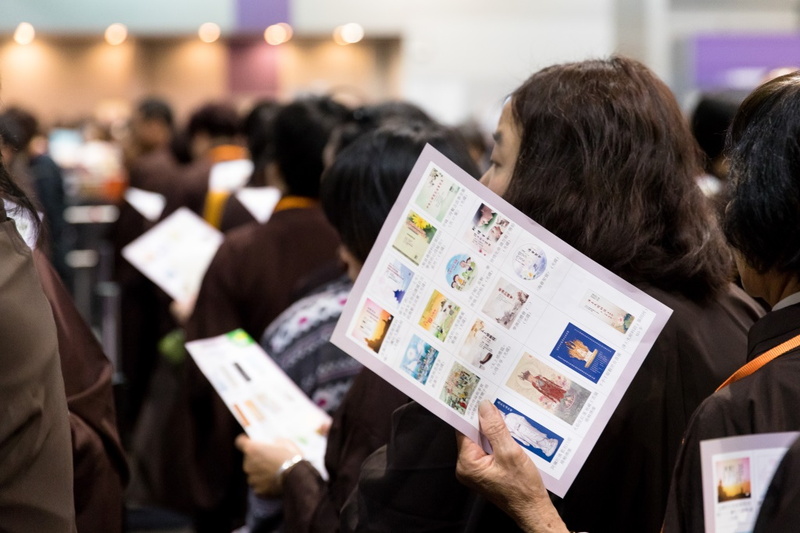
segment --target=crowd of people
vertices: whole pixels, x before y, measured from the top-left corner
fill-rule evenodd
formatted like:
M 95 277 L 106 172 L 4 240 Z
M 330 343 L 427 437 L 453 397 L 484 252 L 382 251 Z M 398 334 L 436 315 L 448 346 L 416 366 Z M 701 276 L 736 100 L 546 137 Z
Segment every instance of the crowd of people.
M 716 140 L 725 136 L 725 150 L 705 156 L 697 142 L 698 116 L 691 126 L 668 87 L 641 63 L 622 57 L 554 65 L 536 72 L 505 99 L 487 166 L 485 147 L 408 103 L 392 102 L 348 108 L 329 96 L 302 97 L 287 103 L 260 101 L 243 117 L 228 104 L 210 103 L 196 110 L 180 131 L 166 101 L 143 99 L 132 114 L 123 156 L 129 189 L 159 197 L 161 209 L 152 217 L 124 199 L 109 237 L 116 251 L 114 278 L 120 289 L 120 372 L 126 379 L 113 396 L 111 365 L 62 284 L 63 254 L 51 238 L 63 230 L 57 166 L 45 154 L 30 148 L 37 124 L 28 113 L 11 108 L 0 115 L 3 165 L 0 169 L 0 298 L 9 310 L 0 321 L 0 394 L 5 412 L 0 430 L 0 529 L 12 532 L 122 532 L 125 527 L 125 503 L 157 506 L 189 516 L 196 533 L 363 531 L 690 532 L 704 530 L 700 441 L 728 436 L 800 430 L 793 406 L 800 342 L 800 102 L 800 74 L 790 73 L 765 82 L 742 102 L 729 125 L 714 126 Z M 587 256 L 672 309 L 672 314 L 563 499 L 548 493 L 535 465 L 510 433 L 501 414 L 487 401 L 479 406 L 480 427 L 494 451 L 487 452 L 328 341 L 345 301 L 408 175 L 426 143 L 434 147 L 514 207 Z M 264 442 L 249 438 L 184 348 L 184 343 L 238 330 L 255 339 L 307 396 L 332 416 L 322 473 L 289 442 Z M 122 248 L 183 207 L 225 233 L 195 297 L 176 302 L 122 257 Z M 800 523 L 800 491 L 792 475 L 797 468 L 800 440 L 787 453 L 769 489 L 754 531 L 794 531 Z M 281 197 L 264 223 L 241 200 L 240 192 L 267 187 Z M 17 231 L 22 219 L 41 230 L 29 247 Z M 704 187 L 710 171 L 719 175 L 711 191 Z

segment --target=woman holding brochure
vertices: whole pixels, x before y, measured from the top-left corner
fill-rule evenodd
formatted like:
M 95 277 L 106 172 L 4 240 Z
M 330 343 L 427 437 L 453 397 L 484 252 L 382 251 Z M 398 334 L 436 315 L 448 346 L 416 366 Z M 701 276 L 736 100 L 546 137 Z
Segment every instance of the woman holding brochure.
M 729 138 L 733 195 L 726 211 L 724 230 L 735 251 L 736 262 L 745 287 L 750 294 L 764 298 L 772 307 L 772 311 L 752 326 L 748 336 L 748 364 L 731 375 L 714 394 L 704 401 L 691 418 L 675 469 L 663 531 L 702 531 L 704 522 L 699 449 L 699 441 L 727 436 L 800 429 L 800 416 L 794 407 L 800 400 L 797 384 L 800 377 L 800 306 L 800 234 L 797 230 L 800 225 L 800 183 L 797 178 L 797 168 L 800 163 L 797 138 L 800 133 L 800 76 L 796 73 L 765 83 L 745 100 L 734 119 Z M 548 500 L 537 471 L 515 447 L 493 408 L 487 405 L 481 408 L 482 429 L 494 447 L 495 455 L 487 456 L 478 446 L 462 437 L 459 470 L 464 479 L 503 505 L 527 531 L 565 531 Z M 785 513 L 777 523 L 794 531 L 797 525 L 790 509 L 783 509 Z M 725 340 L 720 332 L 712 332 L 722 344 Z M 771 520 L 779 509 L 772 506 L 769 511 Z M 778 501 L 779 494 L 771 492 L 771 501 Z
M 744 351 L 747 330 L 760 313 L 752 301 L 728 282 L 732 267 L 730 255 L 709 207 L 693 179 L 702 171 L 697 149 L 677 103 L 667 87 L 640 63 L 622 57 L 552 66 L 532 75 L 506 102 L 495 136 L 492 166 L 481 180 L 521 211 L 571 245 L 673 309 L 672 316 L 624 396 L 564 499 L 555 504 L 571 531 L 659 531 L 668 493 L 671 470 L 690 414 L 743 360 L 735 355 Z M 380 528 L 375 519 L 394 525 L 425 521 L 410 505 L 400 512 L 396 489 L 404 475 L 423 478 L 407 464 L 404 471 L 392 470 L 407 449 L 435 439 L 436 429 L 418 421 L 403 428 L 397 425 L 382 459 L 366 459 L 357 490 L 344 514 L 351 520 L 346 529 Z M 461 474 L 479 482 L 484 465 L 492 466 L 493 458 L 463 442 Z M 440 482 L 429 476 L 426 485 L 448 487 L 442 460 Z M 404 491 L 425 497 L 427 486 L 408 484 Z M 468 523 L 485 523 L 482 510 L 474 509 Z M 488 491 L 496 503 L 508 503 L 509 494 Z M 437 500 L 440 510 L 456 497 Z M 455 470 L 456 452 L 448 464 Z
M 328 438 L 325 462 L 329 477 L 327 483 L 310 463 L 302 459 L 293 446 L 256 442 L 243 435 L 237 438 L 236 444 L 244 454 L 244 469 L 254 490 L 261 494 L 282 494 L 284 502 L 284 529 L 293 532 L 338 530 L 339 511 L 355 485 L 363 459 L 388 441 L 392 411 L 409 401 L 404 394 L 366 368 L 355 380 L 333 418 Z M 356 277 L 378 235 L 380 229 L 423 147 L 428 142 L 473 173 L 477 174 L 464 141 L 454 132 L 431 122 L 410 121 L 406 118 L 392 120 L 375 131 L 363 135 L 341 151 L 323 177 L 321 194 L 323 207 L 330 221 L 340 234 L 343 244 L 341 254 L 351 277 Z M 452 446 L 452 433 L 443 432 Z

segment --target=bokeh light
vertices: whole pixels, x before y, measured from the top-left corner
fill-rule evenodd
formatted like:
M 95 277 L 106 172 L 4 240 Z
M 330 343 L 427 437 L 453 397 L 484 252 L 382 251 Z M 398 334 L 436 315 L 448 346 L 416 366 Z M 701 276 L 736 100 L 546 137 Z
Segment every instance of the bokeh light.
M 264 39 L 268 44 L 277 46 L 290 40 L 293 35 L 293 29 L 289 24 L 282 22 L 269 26 L 264 33 Z

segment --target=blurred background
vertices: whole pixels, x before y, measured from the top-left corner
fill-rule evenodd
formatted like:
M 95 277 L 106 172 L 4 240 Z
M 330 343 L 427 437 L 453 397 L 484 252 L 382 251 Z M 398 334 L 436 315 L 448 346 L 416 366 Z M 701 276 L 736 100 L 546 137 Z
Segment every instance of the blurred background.
M 207 100 L 229 99 L 241 106 L 265 96 L 287 99 L 304 92 L 336 91 L 356 102 L 403 98 L 418 104 L 442 121 L 455 124 L 469 118 L 482 119 L 505 95 L 532 71 L 552 63 L 620 52 L 641 60 L 657 72 L 688 107 L 696 91 L 727 88 L 751 89 L 768 69 L 798 62 L 800 38 L 797 34 L 798 8 L 796 0 L 517 0 L 203 0 L 71 0 L 4 0 L 0 6 L 0 96 L 5 104 L 25 106 L 49 122 L 67 124 L 89 116 L 112 122 L 128 115 L 133 101 L 155 93 L 171 102 L 179 119 Z

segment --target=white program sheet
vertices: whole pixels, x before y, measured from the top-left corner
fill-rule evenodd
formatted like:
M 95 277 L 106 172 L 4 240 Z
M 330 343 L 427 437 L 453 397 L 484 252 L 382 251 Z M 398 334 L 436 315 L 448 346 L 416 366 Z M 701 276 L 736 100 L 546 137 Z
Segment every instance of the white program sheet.
M 217 230 L 187 208 L 183 207 L 173 213 L 147 232 L 122 249 L 122 256 L 176 301 L 191 301 L 196 297 L 203 277 L 210 263 L 223 240 L 223 234 Z
M 240 329 L 221 336 L 188 342 L 186 348 L 200 369 L 215 389 L 233 415 L 252 439 L 269 442 L 279 439 L 289 439 L 298 446 L 307 460 L 325 477 L 324 456 L 326 448 L 326 438 L 319 433 L 321 426 L 330 424 L 330 417 L 310 399 L 297 386 L 247 333 Z
M 513 436 L 539 467 L 548 490 L 563 497 L 671 313 L 670 309 L 583 255 L 513 208 L 430 146 L 425 147 L 388 218 L 358 278 L 331 341 L 470 438 L 479 443 L 477 404 L 488 398 L 502 412 Z
M 783 457 L 800 432 L 782 432 L 738 436 L 702 441 L 700 445 L 705 529 L 706 533 L 748 533 L 752 531 L 765 495 L 774 474 Z

